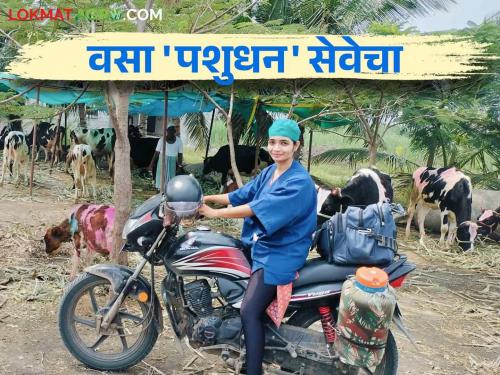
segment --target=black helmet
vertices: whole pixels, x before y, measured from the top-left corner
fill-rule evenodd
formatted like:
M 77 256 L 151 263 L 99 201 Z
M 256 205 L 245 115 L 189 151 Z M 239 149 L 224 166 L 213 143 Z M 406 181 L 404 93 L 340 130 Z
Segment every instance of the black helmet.
M 170 179 L 166 187 L 165 195 L 166 207 L 174 212 L 178 218 L 184 218 L 195 215 L 202 202 L 202 189 L 198 181 L 190 175 L 179 175 Z

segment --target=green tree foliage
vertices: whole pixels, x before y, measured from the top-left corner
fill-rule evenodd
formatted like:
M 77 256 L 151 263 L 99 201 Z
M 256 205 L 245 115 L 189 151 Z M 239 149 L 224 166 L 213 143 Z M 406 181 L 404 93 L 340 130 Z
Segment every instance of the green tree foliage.
M 467 36 L 478 42 L 488 43 L 487 52 L 494 58 L 484 61 L 486 71 L 465 80 L 447 81 L 436 81 L 412 97 L 402 114 L 403 130 L 411 137 L 411 147 L 416 151 L 422 151 L 426 157 L 428 166 L 452 165 L 469 171 L 476 183 L 491 187 L 500 186 L 499 179 L 500 171 L 500 78 L 498 73 L 500 66 L 500 24 L 494 19 L 474 27 L 459 31 L 458 35 Z
M 313 159 L 315 162 L 346 161 L 350 163 L 368 161 L 370 165 L 375 165 L 379 161 L 383 160 L 393 167 L 413 167 L 413 163 L 391 154 L 387 153 L 384 137 L 389 130 L 400 125 L 400 113 L 412 96 L 421 85 L 402 81 L 384 81 L 376 82 L 364 81 L 336 80 L 336 94 L 331 99 L 331 108 L 339 115 L 351 120 L 351 124 L 344 128 L 341 134 L 353 143 L 361 143 L 361 147 L 356 148 L 336 149 L 328 150 L 318 155 Z
M 258 6 L 254 8 L 253 15 L 259 22 L 264 23 L 274 20 L 281 20 L 286 24 L 300 24 L 309 29 L 319 29 L 321 33 L 340 34 L 353 34 L 366 32 L 373 22 L 385 23 L 402 21 L 412 15 L 424 15 L 435 9 L 444 10 L 447 4 L 452 3 L 451 0 L 324 0 L 264 0 L 258 2 Z

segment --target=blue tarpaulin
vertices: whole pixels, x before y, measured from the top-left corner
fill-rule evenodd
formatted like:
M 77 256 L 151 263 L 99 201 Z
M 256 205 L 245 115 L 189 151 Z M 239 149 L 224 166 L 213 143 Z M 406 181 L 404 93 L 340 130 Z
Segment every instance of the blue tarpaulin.
M 102 90 L 88 89 L 82 94 L 83 89 L 59 85 L 55 82 L 48 83 L 38 81 L 41 83 L 39 95 L 40 102 L 49 105 L 67 105 L 76 101 L 76 103 L 82 103 L 92 108 L 106 110 L 104 94 Z M 200 93 L 185 91 L 169 91 L 168 110 L 168 115 L 174 117 L 178 117 L 187 113 L 206 112 L 210 112 L 216 107 Z M 163 116 L 164 112 L 164 91 L 143 91 L 137 90 L 130 97 L 129 113 L 140 113 L 152 116 Z M 19 79 L 15 76 L 8 73 L 0 73 L 0 83 L 19 93 L 27 90 L 37 82 Z M 37 88 L 33 88 L 22 96 L 28 99 L 36 99 L 37 93 Z M 214 95 L 218 103 L 224 106 L 227 104 L 227 100 L 219 96 Z

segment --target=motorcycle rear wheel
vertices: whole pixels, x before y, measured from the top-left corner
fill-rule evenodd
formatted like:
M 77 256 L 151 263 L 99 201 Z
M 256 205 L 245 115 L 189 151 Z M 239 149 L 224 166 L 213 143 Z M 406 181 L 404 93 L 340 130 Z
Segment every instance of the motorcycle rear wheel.
M 398 366 L 398 352 L 395 340 L 391 332 L 389 332 L 384 357 L 381 363 L 374 369 L 370 369 L 370 372 L 374 375 L 396 375 Z M 304 328 L 319 330 L 322 332 L 321 319 L 319 312 L 315 309 L 305 309 L 299 311 L 288 320 L 287 324 Z M 361 373 L 366 373 L 366 371 Z
M 151 306 L 128 297 L 124 300 L 114 321 L 116 326 L 113 333 L 108 335 L 101 335 L 96 332 L 96 314 L 104 315 L 113 292 L 109 281 L 95 275 L 85 273 L 68 285 L 60 302 L 58 318 L 60 335 L 66 347 L 76 359 L 91 368 L 103 371 L 118 371 L 127 369 L 136 364 L 146 357 L 154 346 L 159 333 L 153 321 Z M 136 338 L 133 344 L 129 341 Z

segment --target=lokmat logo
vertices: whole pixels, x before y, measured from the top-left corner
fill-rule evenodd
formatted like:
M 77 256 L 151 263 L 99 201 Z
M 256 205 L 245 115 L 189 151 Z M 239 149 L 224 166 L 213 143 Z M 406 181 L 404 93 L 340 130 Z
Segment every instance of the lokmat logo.
M 64 21 L 65 20 L 69 20 L 72 12 L 73 12 L 73 8 L 54 8 L 56 9 L 48 8 L 50 9 L 39 8 L 31 9 L 21 8 L 16 11 L 12 9 L 8 9 L 8 20 L 13 21 L 42 21 L 48 19 L 53 21 L 58 20 Z
M 37 8 L 31 9 L 21 8 L 16 10 L 12 9 L 8 9 L 7 16 L 9 21 L 42 21 L 46 20 L 57 21 L 69 21 L 74 14 L 75 21 L 117 21 L 125 18 L 130 21 L 158 20 L 162 20 L 162 9 L 155 10 L 153 9 L 130 9 L 126 11 L 119 9 L 91 8 L 78 10 L 71 8 L 51 8 L 47 9 L 43 8 Z

